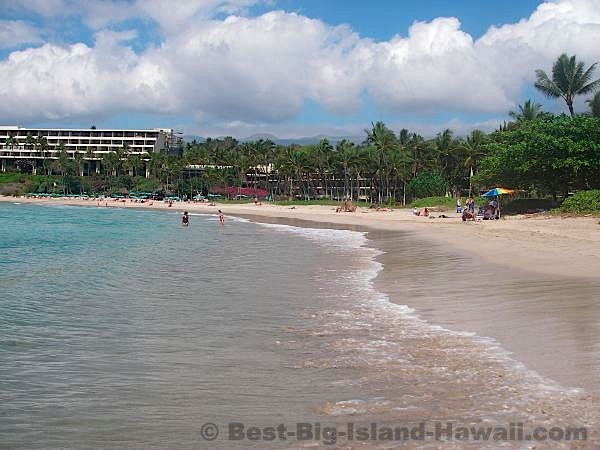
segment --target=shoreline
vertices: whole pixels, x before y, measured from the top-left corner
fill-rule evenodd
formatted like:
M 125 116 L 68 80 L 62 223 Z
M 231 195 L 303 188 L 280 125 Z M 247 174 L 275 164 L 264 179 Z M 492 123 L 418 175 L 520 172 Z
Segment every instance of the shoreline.
M 164 202 L 142 203 L 109 201 L 100 203 L 100 207 L 132 208 L 175 211 L 187 210 L 194 213 L 216 214 L 219 208 L 227 215 L 251 218 L 255 220 L 289 219 L 301 222 L 317 223 L 325 227 L 332 226 L 353 229 L 408 232 L 414 234 L 417 239 L 450 249 L 464 257 L 478 258 L 482 261 L 516 270 L 560 277 L 600 280 L 600 221 L 593 217 L 513 216 L 496 221 L 472 222 L 462 223 L 457 213 L 444 211 L 448 218 L 439 218 L 437 213 L 432 214 L 435 218 L 416 217 L 410 210 L 402 209 L 380 212 L 359 207 L 355 213 L 336 213 L 333 206 L 314 205 L 290 206 L 242 204 L 231 204 L 175 203 L 171 208 Z M 0 196 L 0 201 L 32 204 L 98 207 L 97 200 L 65 199 L 38 199 Z
M 496 247 L 504 245 L 512 224 L 521 222 L 547 228 L 540 236 L 556 235 L 558 225 L 569 224 L 572 235 L 574 221 L 581 221 L 586 228 L 596 224 L 587 218 L 514 219 L 488 223 L 462 224 L 459 219 L 428 219 L 409 215 L 408 211 L 336 213 L 333 207 L 323 206 L 287 207 L 268 205 L 235 205 L 175 204 L 172 208 L 161 202 L 150 205 L 136 203 L 108 202 L 109 207 L 177 212 L 187 210 L 193 213 L 216 214 L 221 207 L 226 214 L 258 222 L 275 223 L 304 227 L 345 229 L 367 233 L 368 245 L 382 253 L 375 258 L 384 267 L 373 280 L 375 288 L 385 294 L 392 303 L 407 305 L 426 321 L 453 331 L 464 331 L 491 338 L 529 368 L 567 387 L 583 387 L 595 392 L 600 390 L 594 379 L 594 363 L 587 369 L 593 372 L 585 382 L 580 369 L 575 375 L 552 363 L 556 354 L 573 359 L 567 365 L 581 366 L 584 359 L 569 333 L 559 336 L 552 327 L 546 328 L 527 321 L 538 315 L 550 314 L 556 323 L 562 320 L 563 299 L 584 289 L 584 295 L 595 296 L 600 290 L 600 265 L 591 263 L 580 256 L 582 242 L 592 255 L 596 248 L 588 242 L 600 237 L 594 234 L 579 239 L 562 236 L 563 245 L 550 245 L 546 242 L 538 255 L 528 254 L 532 244 L 528 235 L 509 238 L 514 244 L 501 253 L 512 262 L 498 261 L 478 251 L 467 251 L 454 245 L 453 239 L 464 239 L 464 233 L 473 233 L 469 237 L 476 245 Z M 521 295 L 511 296 L 503 292 L 502 279 L 516 280 L 517 292 L 528 283 L 541 280 L 553 287 L 534 302 Z M 0 201 L 29 204 L 98 207 L 96 201 L 65 199 L 28 199 L 0 197 Z M 502 274 L 495 289 L 504 295 L 493 297 L 468 283 L 479 278 L 494 279 L 496 271 Z M 583 310 L 567 325 L 589 327 L 594 314 L 586 313 L 586 305 L 569 304 L 574 311 Z M 554 264 L 546 256 L 561 249 L 569 248 L 568 258 L 578 263 L 574 265 Z M 420 273 L 420 284 L 414 280 L 419 273 L 406 278 L 407 261 L 397 259 L 408 254 L 416 262 L 415 267 Z M 435 284 L 448 285 L 448 279 L 455 280 L 456 289 L 435 293 Z M 546 263 L 532 271 L 531 261 L 541 256 Z M 435 294 L 425 303 L 419 289 Z M 489 241 L 490 232 L 499 233 L 497 241 Z M 435 271 L 436 267 L 443 267 L 441 278 Z M 460 295 L 461 290 L 468 291 L 470 295 Z M 405 286 L 415 284 L 410 292 Z M 489 320 L 489 316 L 496 316 L 498 320 Z M 558 323 L 558 331 L 566 325 Z M 562 286 L 571 286 L 567 292 Z M 506 223 L 508 231 L 502 228 Z M 533 242 L 539 242 L 539 235 Z

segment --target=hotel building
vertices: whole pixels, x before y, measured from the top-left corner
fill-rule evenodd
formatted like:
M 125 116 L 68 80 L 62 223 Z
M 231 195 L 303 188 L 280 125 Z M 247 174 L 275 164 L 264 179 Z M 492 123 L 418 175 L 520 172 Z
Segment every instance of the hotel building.
M 11 168 L 21 168 L 27 164 L 35 174 L 38 160 L 51 159 L 57 159 L 60 152 L 64 149 L 69 157 L 73 158 L 76 154 L 81 154 L 86 161 L 98 172 L 100 168 L 100 162 L 105 154 L 112 152 L 120 152 L 138 156 L 143 159 L 151 152 L 159 152 L 178 153 L 182 147 L 182 138 L 172 129 L 54 129 L 26 128 L 15 126 L 0 126 L 0 154 L 1 168 L 3 172 Z

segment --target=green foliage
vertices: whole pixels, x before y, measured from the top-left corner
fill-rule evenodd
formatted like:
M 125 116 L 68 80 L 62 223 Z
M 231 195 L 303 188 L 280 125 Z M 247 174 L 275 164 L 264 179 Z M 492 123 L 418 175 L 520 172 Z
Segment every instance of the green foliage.
M 590 108 L 590 115 L 594 117 L 600 117 L 600 92 L 597 92 L 592 98 L 586 101 Z
M 160 184 L 159 180 L 151 178 L 140 177 L 136 177 L 134 190 L 137 192 L 154 192 L 159 189 Z
M 600 188 L 600 118 L 579 115 L 572 118 L 565 115 L 555 116 L 547 114 L 538 119 L 520 122 L 508 130 L 494 133 L 492 142 L 487 144 L 488 156 L 481 161 L 481 169 L 474 179 L 475 183 L 488 186 L 497 185 L 527 190 L 535 190 L 542 195 L 550 194 L 554 196 L 564 195 L 571 190 Z
M 564 200 L 560 208 L 560 212 L 573 213 L 600 213 L 600 190 L 592 190 L 579 192 Z
M 428 171 L 424 171 L 419 174 L 408 183 L 407 188 L 409 195 L 413 198 L 418 198 L 438 196 L 444 195 L 448 187 L 447 182 L 437 174 Z
M 431 197 L 427 197 L 418 199 L 413 201 L 406 206 L 411 208 L 434 207 L 454 208 L 456 205 L 456 199 L 451 197 L 439 196 L 435 196 Z
M 542 105 L 529 99 L 522 105 L 518 105 L 518 111 L 510 111 L 509 116 L 518 121 L 529 120 L 535 119 L 539 116 L 542 111 Z

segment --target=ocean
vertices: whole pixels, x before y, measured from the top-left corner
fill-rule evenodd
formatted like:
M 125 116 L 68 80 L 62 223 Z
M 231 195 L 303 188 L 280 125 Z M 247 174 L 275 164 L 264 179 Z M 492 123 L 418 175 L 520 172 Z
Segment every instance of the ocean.
M 227 217 L 223 228 L 215 216 L 191 214 L 189 228 L 180 227 L 180 213 L 102 208 L 0 203 L 0 448 L 7 449 L 310 448 L 451 448 L 498 448 L 498 441 L 457 441 L 450 436 L 420 440 L 348 437 L 348 424 L 382 427 L 435 427 L 436 423 L 505 427 L 519 421 L 525 427 L 587 427 L 596 445 L 597 398 L 532 371 L 490 338 L 429 322 L 408 303 L 393 299 L 375 281 L 382 271 L 386 248 L 378 249 L 365 232 L 261 223 Z M 570 448 L 568 441 L 536 441 L 537 448 Z M 418 263 L 413 252 L 400 269 L 410 274 Z M 393 279 L 408 292 L 417 276 Z M 303 423 L 304 436 L 280 435 L 280 424 L 296 433 Z M 510 440 L 501 444 L 509 448 L 527 448 L 527 444 Z

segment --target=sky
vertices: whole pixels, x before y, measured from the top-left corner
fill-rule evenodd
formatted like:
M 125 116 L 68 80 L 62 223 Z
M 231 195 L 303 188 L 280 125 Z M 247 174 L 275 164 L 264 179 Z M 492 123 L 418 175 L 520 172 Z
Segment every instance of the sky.
M 64 127 L 175 128 L 187 135 L 244 137 L 267 134 L 289 139 L 319 135 L 360 136 L 372 122 L 382 120 L 395 132 L 404 127 L 430 137 L 448 127 L 461 136 L 475 129 L 492 130 L 508 118 L 508 112 L 531 97 L 553 113 L 567 111 L 561 101 L 546 99 L 532 87 L 537 69 L 549 70 L 560 53 L 574 54 L 589 65 L 600 60 L 600 0 L 451 0 L 175 0 L 0 0 L 0 124 L 36 127 Z M 577 100 L 576 109 L 586 110 L 584 99 Z

